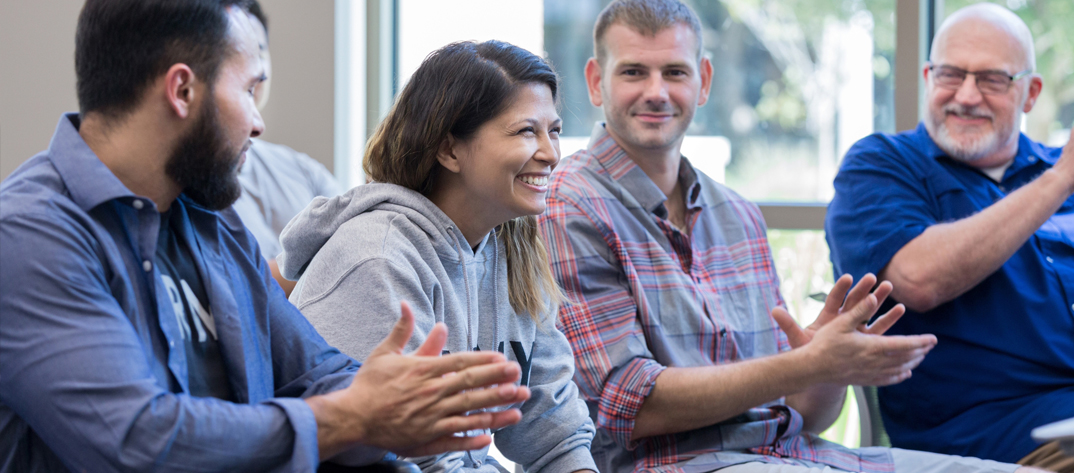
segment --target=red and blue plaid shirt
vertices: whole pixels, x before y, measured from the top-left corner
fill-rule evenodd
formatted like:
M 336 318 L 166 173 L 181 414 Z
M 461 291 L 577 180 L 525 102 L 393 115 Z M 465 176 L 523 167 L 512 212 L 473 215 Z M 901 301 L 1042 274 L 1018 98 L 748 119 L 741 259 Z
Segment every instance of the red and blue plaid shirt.
M 762 217 L 756 206 L 694 169 L 684 157 L 680 169 L 679 182 L 685 193 L 689 233 L 680 232 L 667 218 L 666 196 L 599 124 L 595 129 L 588 149 L 568 157 L 553 175 L 546 211 L 540 219 L 554 273 L 569 299 L 561 307 L 558 324 L 571 343 L 577 366 L 575 378 L 599 430 L 591 449 L 603 472 L 652 471 L 708 471 L 743 462 L 798 463 L 799 459 L 849 471 L 892 472 L 891 455 L 884 449 L 852 450 L 801 432 L 802 417 L 780 399 L 708 428 L 630 441 L 635 417 L 664 367 L 691 367 L 724 364 L 773 354 L 790 349 L 787 339 L 769 313 L 783 303 Z

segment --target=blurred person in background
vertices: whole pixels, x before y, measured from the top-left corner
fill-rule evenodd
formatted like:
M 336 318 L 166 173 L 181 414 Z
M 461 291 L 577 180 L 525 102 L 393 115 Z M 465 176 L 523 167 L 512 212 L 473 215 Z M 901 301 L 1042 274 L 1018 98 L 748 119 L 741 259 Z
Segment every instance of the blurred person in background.
M 239 180 L 244 191 L 233 206 L 243 222 L 257 240 L 262 254 L 268 262 L 274 278 L 289 296 L 295 283 L 281 276 L 276 259 L 281 250 L 279 236 L 286 224 L 317 196 L 333 197 L 344 191 L 336 179 L 325 166 L 304 153 L 298 152 L 286 146 L 267 142 L 254 137 L 246 159 L 240 170 Z M 272 76 L 268 34 L 268 20 L 259 3 L 253 0 L 248 8 L 255 19 L 254 34 L 259 45 L 266 78 L 254 89 L 254 97 L 259 111 L 263 111 L 268 101 Z

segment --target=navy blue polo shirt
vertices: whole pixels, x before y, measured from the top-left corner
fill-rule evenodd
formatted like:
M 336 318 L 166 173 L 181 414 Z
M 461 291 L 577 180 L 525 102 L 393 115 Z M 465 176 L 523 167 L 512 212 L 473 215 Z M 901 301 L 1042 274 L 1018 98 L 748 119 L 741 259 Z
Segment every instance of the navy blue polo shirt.
M 894 446 L 1015 462 L 1038 447 L 1028 433 L 1035 427 L 1074 415 L 1074 200 L 1073 196 L 997 271 L 967 293 L 924 314 L 910 311 L 888 332 L 892 334 L 936 334 L 939 343 L 906 382 L 880 389 L 881 414 Z M 828 209 L 825 227 L 836 274 L 849 273 L 858 279 L 868 272 L 879 273 L 899 249 L 932 225 L 966 218 L 984 209 L 1037 177 L 1056 162 L 1062 150 L 1037 144 L 1021 134 L 1017 156 L 998 184 L 979 170 L 947 157 L 920 124 L 916 130 L 893 135 L 873 134 L 851 147 L 835 180 L 835 196 Z

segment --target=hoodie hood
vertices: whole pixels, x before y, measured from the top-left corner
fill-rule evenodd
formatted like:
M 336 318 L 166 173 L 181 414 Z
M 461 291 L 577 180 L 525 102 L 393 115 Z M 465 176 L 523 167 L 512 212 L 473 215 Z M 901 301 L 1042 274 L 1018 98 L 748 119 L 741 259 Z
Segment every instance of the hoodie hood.
M 422 229 L 433 243 L 438 255 L 449 260 L 462 261 L 466 241 L 462 233 L 448 216 L 424 195 L 399 185 L 383 183 L 371 183 L 358 186 L 343 194 L 332 198 L 317 197 L 300 213 L 290 221 L 281 234 L 280 240 L 283 252 L 276 260 L 284 277 L 295 281 L 299 278 L 314 257 L 336 232 L 342 226 L 355 217 L 370 211 L 384 211 L 398 214 Z

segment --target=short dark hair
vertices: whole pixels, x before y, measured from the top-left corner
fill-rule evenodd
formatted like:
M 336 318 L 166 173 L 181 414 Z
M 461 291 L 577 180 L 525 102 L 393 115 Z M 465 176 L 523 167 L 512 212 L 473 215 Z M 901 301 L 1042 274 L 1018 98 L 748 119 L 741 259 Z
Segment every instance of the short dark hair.
M 121 118 L 137 106 L 149 84 L 176 63 L 187 64 L 197 77 L 211 86 L 215 81 L 219 67 L 229 52 L 227 6 L 236 5 L 246 9 L 246 0 L 87 0 L 80 14 L 77 27 L 75 61 L 78 100 L 81 115 L 96 111 L 113 120 Z
M 253 16 L 260 22 L 262 26 L 265 31 L 267 38 L 269 24 L 266 16 L 257 0 L 249 0 L 247 11 Z
M 691 8 L 680 0 L 614 0 L 601 11 L 594 26 L 594 56 L 602 68 L 607 54 L 604 37 L 608 29 L 615 24 L 621 24 L 643 35 L 654 36 L 663 30 L 678 24 L 686 25 L 693 30 L 698 44 L 698 58 L 700 60 L 703 48 L 702 39 L 702 28 L 699 18 Z

